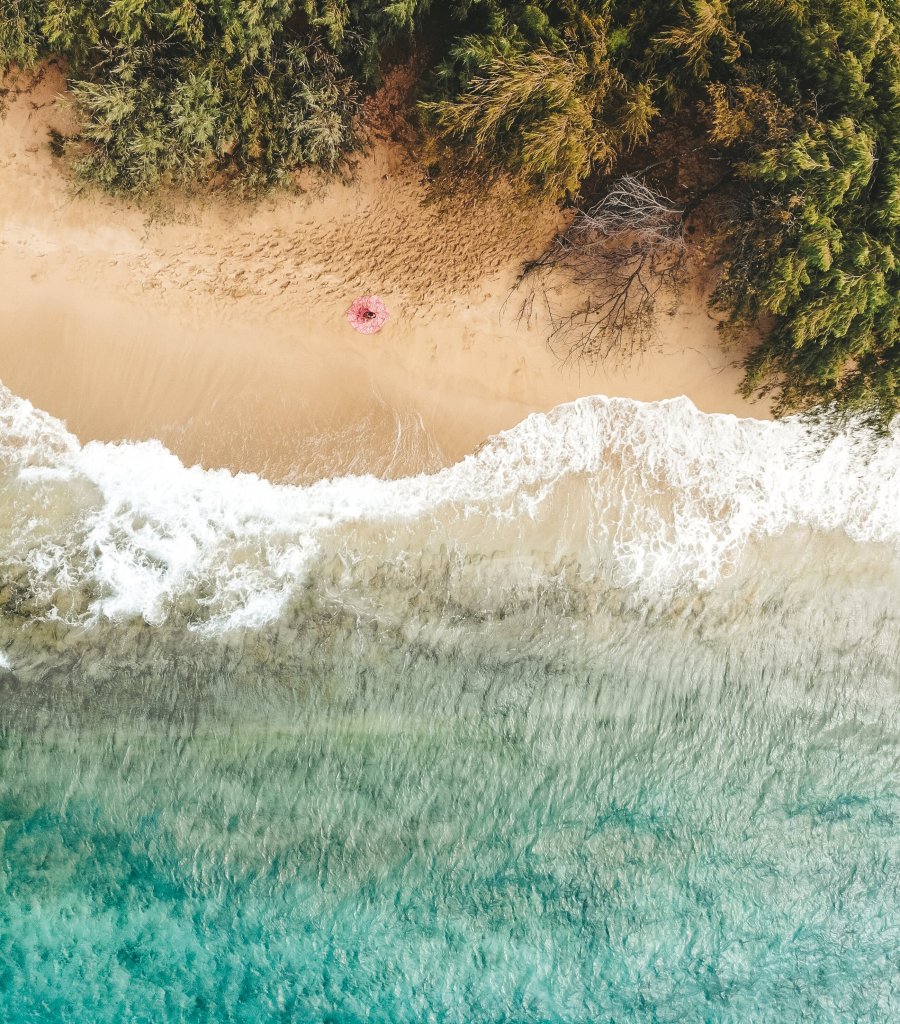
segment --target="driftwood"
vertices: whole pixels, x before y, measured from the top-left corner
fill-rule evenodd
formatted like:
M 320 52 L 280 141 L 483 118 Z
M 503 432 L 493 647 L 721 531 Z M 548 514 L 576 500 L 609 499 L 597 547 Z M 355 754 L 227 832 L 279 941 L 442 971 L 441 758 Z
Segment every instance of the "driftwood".
M 551 320 L 551 343 L 565 346 L 565 359 L 605 360 L 611 358 L 627 360 L 650 346 L 661 301 L 672 300 L 677 286 L 683 279 L 686 267 L 686 248 L 684 234 L 685 209 L 678 208 L 640 177 L 628 175 L 618 180 L 598 203 L 578 212 L 571 226 L 556 237 L 542 257 L 524 266 L 517 285 L 529 288 L 520 310 L 520 316 L 531 316 L 536 296 L 542 295 Z M 561 316 L 553 310 L 546 287 L 554 271 L 586 287 L 587 297 L 581 308 Z

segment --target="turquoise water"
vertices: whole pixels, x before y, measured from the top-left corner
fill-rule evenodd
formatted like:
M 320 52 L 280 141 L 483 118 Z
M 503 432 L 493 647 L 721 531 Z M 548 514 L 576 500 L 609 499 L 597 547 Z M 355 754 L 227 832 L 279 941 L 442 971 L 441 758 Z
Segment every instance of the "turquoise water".
M 383 511 L 346 515 L 347 481 L 325 517 L 319 492 L 186 473 L 151 448 L 77 448 L 59 426 L 17 406 L 19 432 L 3 467 L 0 669 L 0 1020 L 7 1022 L 609 1022 L 892 1021 L 900 1019 L 900 560 L 890 534 L 892 496 L 863 485 L 873 465 L 860 463 L 845 522 L 753 524 L 737 539 L 744 500 L 736 483 L 728 507 L 705 490 L 689 534 L 682 531 L 688 500 L 670 469 L 664 495 L 643 422 L 633 461 L 648 499 L 632 530 L 598 472 L 579 467 L 542 489 L 516 464 L 535 506 L 512 516 L 444 476 L 413 485 L 440 495 L 431 503 L 392 484 Z M 166 510 L 195 501 L 191 556 L 137 489 L 135 465 L 171 471 Z M 615 421 L 617 462 L 603 454 L 615 495 L 630 487 L 620 417 Z M 644 587 L 625 577 L 634 564 L 688 567 Z M 746 486 L 757 505 L 766 493 L 755 476 Z M 113 484 L 95 466 L 125 465 Z M 737 430 L 734 426 L 697 418 L 698 429 Z M 316 511 L 297 537 L 299 507 Z M 671 448 L 672 413 L 664 409 L 665 443 Z M 285 560 L 295 538 L 303 564 Z M 141 612 L 123 607 L 140 590 Z M 413 509 L 391 516 L 403 495 Z

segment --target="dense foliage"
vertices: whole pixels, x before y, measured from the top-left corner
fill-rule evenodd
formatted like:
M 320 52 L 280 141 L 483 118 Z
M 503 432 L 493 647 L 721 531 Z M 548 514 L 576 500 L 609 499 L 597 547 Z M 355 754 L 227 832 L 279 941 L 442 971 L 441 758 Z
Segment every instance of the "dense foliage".
M 900 199 L 900 14 L 895 6 L 863 0 L 816 0 L 815 4 L 759 0 L 751 4 L 731 6 L 733 39 L 747 52 L 716 84 L 704 79 L 710 99 L 706 112 L 709 136 L 734 168 L 738 204 L 725 253 L 725 272 L 714 301 L 728 313 L 732 329 L 765 323 L 765 339 L 747 359 L 746 391 L 774 391 L 781 412 L 830 402 L 843 411 L 861 413 L 877 424 L 886 424 L 900 408 L 900 276 L 898 272 Z
M 576 199 L 617 170 L 635 172 L 636 155 L 695 208 L 701 199 L 714 204 L 723 276 L 713 300 L 735 332 L 762 325 L 764 338 L 747 359 L 746 391 L 772 391 L 782 412 L 827 404 L 886 424 L 900 406 L 900 9 L 894 0 L 646 0 L 330 0 L 1 0 L 0 63 L 28 65 L 51 53 L 65 57 L 84 129 L 73 145 L 79 172 L 114 189 L 139 190 L 165 183 L 229 180 L 261 185 L 279 181 L 304 164 L 333 168 L 355 143 L 354 125 L 359 99 L 376 84 L 386 59 L 403 57 L 414 39 L 430 62 L 422 81 L 421 121 L 430 161 L 445 171 L 488 180 L 503 175 L 525 193 Z M 676 131 L 696 156 L 693 162 L 661 152 Z

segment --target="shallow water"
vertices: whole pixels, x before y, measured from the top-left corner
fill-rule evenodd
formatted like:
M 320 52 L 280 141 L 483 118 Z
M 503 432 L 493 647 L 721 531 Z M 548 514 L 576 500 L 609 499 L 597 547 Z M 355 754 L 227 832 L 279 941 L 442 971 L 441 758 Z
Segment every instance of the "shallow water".
M 5 1021 L 602 1022 L 892 1021 L 900 1018 L 900 439 L 866 459 L 841 438 L 817 450 L 799 426 L 703 416 L 685 401 L 648 406 L 598 398 L 531 418 L 464 463 L 438 474 L 390 482 L 353 477 L 299 489 L 183 468 L 158 445 L 79 445 L 60 425 L 7 393 L 0 395 L 3 447 L 0 456 L 0 848 L 0 1019 Z

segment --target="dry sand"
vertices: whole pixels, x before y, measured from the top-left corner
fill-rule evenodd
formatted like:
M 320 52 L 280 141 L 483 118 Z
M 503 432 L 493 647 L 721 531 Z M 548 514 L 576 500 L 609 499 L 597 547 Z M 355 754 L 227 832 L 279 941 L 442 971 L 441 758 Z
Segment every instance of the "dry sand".
M 724 353 L 701 296 L 688 296 L 675 315 L 662 317 L 657 346 L 629 366 L 564 365 L 547 344 L 548 324 L 540 307 L 528 324 L 518 319 L 519 294 L 510 294 L 523 261 L 538 255 L 561 223 L 556 209 L 520 212 L 499 198 L 431 205 L 402 145 L 389 137 L 384 99 L 373 108 L 371 149 L 359 158 L 351 179 L 315 186 L 304 196 L 279 195 L 252 206 L 216 199 L 173 210 L 163 221 L 132 205 L 87 191 L 78 192 L 48 146 L 48 128 L 67 129 L 63 77 L 51 66 L 36 84 L 20 80 L 0 124 L 0 381 L 61 419 L 83 440 L 160 439 L 186 462 L 262 473 L 276 479 L 298 481 L 346 472 L 408 473 L 448 464 L 530 413 L 585 395 L 602 393 L 651 400 L 686 394 L 703 410 L 761 416 L 768 410 L 738 398 L 735 353 Z M 355 296 L 375 292 L 386 298 L 393 320 L 375 337 L 358 336 L 346 323 L 343 312 Z M 561 308 L 577 299 L 562 283 L 550 298 Z

